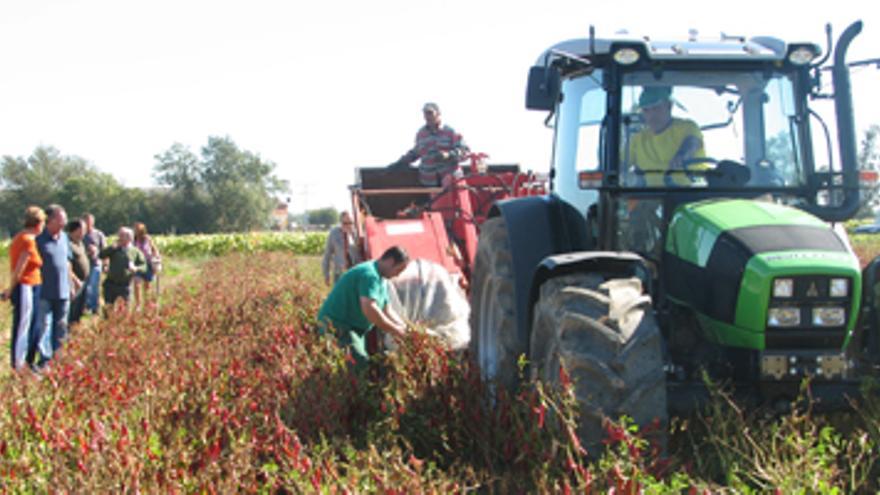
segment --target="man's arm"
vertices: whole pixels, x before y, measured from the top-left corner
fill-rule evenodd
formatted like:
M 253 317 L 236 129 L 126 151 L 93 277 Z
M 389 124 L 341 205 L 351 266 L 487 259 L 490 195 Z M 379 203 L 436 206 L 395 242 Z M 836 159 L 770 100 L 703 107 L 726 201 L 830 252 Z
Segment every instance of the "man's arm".
M 418 147 L 416 146 L 407 152 L 398 159 L 394 164 L 400 166 L 410 165 L 413 162 L 419 158 Z
M 358 243 L 356 236 L 352 236 L 355 237 L 355 242 L 350 243 L 349 248 L 349 256 L 351 260 L 352 266 L 358 265 L 362 261 L 361 258 Z
M 335 250 L 335 240 L 337 229 L 333 228 L 328 234 L 325 246 L 324 254 L 322 260 L 321 267 L 325 282 L 328 286 L 330 283 L 330 277 L 329 266 Z
M 381 330 L 389 333 L 396 338 L 403 337 L 406 327 L 401 323 L 393 320 L 382 310 L 378 306 L 375 300 L 361 295 L 360 300 L 361 309 L 368 321 Z
M 82 280 L 77 277 L 73 268 L 73 263 L 75 260 L 75 254 L 70 244 L 68 244 L 68 253 L 67 260 L 69 280 L 71 289 L 71 294 L 74 295 L 78 291 L 82 284 Z
M 390 320 L 396 324 L 405 331 L 408 326 L 402 317 L 393 309 L 391 304 L 386 304 L 384 312 L 385 316 Z
M 703 149 L 703 140 L 701 131 L 695 122 L 689 120 L 685 120 L 682 125 L 686 126 L 687 135 L 682 140 L 681 144 L 669 163 L 669 169 L 682 169 L 685 161 L 697 157 L 698 152 Z
M 70 284 L 70 291 L 72 296 L 78 292 L 84 282 L 76 276 L 73 267 L 72 261 L 68 260 L 68 273 Z
M 448 153 L 448 158 L 453 159 L 458 162 L 462 161 L 470 151 L 463 139 L 462 135 L 452 131 L 452 145 Z
M 413 162 L 417 160 L 421 156 L 420 149 L 421 145 L 419 137 L 421 133 L 421 129 L 417 134 L 413 148 L 408 151 L 403 155 L 396 161 L 389 165 L 390 168 L 400 168 L 405 167 L 409 165 Z
M 135 253 L 133 262 L 134 268 L 134 273 L 147 273 L 147 262 L 145 257 L 141 251 L 137 248 L 130 248 L 130 251 Z
M 670 161 L 670 169 L 679 169 L 683 168 L 683 163 L 687 160 L 694 158 L 698 150 L 702 148 L 702 142 L 700 138 L 690 135 L 683 140 L 681 145 L 673 157 Z

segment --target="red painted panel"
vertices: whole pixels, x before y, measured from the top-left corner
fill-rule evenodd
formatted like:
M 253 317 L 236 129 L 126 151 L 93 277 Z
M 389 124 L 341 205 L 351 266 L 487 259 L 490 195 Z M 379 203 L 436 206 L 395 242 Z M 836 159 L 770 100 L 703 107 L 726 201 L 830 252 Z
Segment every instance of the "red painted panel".
M 379 219 L 368 215 L 364 220 L 367 258 L 376 259 L 388 248 L 395 245 L 404 246 L 412 259 L 426 259 L 442 265 L 451 273 L 460 275 L 461 271 L 449 251 L 450 244 L 441 214 L 436 212 L 427 212 L 415 219 Z

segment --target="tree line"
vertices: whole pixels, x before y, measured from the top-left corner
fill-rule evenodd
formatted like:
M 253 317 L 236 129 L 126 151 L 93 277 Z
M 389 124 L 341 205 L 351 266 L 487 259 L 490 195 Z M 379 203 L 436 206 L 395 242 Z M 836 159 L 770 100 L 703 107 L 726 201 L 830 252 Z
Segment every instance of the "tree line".
M 90 211 L 95 214 L 99 229 L 112 232 L 120 225 L 142 220 L 155 233 L 209 233 L 260 230 L 270 227 L 271 212 L 280 198 L 288 193 L 288 183 L 275 175 L 276 165 L 252 152 L 240 149 L 229 137 L 209 137 L 207 143 L 197 153 L 178 143 L 156 156 L 153 175 L 159 187 L 147 189 L 125 187 L 112 175 L 101 171 L 86 159 L 77 156 L 63 155 L 57 148 L 39 145 L 29 157 L 4 156 L 0 165 L 0 225 L 8 235 L 20 230 L 22 214 L 28 205 L 45 206 L 52 203 L 62 204 L 72 219 Z

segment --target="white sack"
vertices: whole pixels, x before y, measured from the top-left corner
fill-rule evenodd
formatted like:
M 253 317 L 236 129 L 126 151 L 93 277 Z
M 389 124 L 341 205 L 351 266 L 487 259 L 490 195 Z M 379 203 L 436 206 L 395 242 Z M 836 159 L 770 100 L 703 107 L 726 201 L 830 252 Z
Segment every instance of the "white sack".
M 451 350 L 459 350 L 467 348 L 470 338 L 469 317 L 470 309 L 466 294 L 461 288 L 456 280 L 443 266 L 427 260 L 417 259 L 408 264 L 407 269 L 391 281 L 389 293 L 391 307 L 407 321 L 421 324 L 427 332 L 442 339 Z M 386 337 L 386 345 L 393 349 L 393 339 Z

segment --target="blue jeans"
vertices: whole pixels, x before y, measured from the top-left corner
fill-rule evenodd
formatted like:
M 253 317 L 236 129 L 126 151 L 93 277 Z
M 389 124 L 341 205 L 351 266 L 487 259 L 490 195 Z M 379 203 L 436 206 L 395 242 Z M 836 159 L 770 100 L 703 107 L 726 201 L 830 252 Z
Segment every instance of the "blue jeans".
M 87 309 L 93 313 L 97 313 L 98 309 L 98 301 L 100 289 L 101 265 L 93 266 L 92 265 L 86 281 L 85 305 Z
M 69 299 L 40 299 L 38 307 L 38 321 L 42 323 L 41 331 L 38 348 L 41 357 L 40 362 L 43 363 L 47 362 L 53 358 L 67 337 L 67 333 L 68 315 L 70 303 Z
M 18 283 L 11 294 L 11 300 L 13 304 L 13 317 L 11 347 L 11 362 L 13 369 L 18 369 L 24 366 L 25 362 L 33 364 L 37 343 L 37 336 L 41 325 L 37 316 L 41 285 L 34 286 Z

